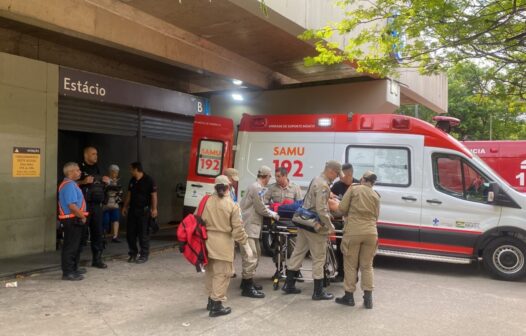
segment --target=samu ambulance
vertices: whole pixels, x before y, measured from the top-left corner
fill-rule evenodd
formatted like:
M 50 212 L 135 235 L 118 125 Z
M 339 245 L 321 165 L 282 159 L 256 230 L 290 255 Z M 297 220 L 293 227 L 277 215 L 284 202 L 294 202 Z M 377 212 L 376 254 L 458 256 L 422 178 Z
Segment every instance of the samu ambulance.
M 379 242 L 378 255 L 466 264 L 481 258 L 492 275 L 500 279 L 511 280 L 519 279 L 526 274 L 526 195 L 516 191 L 484 162 L 453 137 L 421 120 L 401 115 L 383 114 L 336 115 L 244 115 L 239 126 L 237 144 L 233 146 L 234 128 L 232 120 L 220 117 L 196 116 L 185 199 L 187 209 L 195 207 L 204 194 L 213 192 L 213 179 L 231 164 L 235 149 L 235 167 L 241 173 L 238 188 L 241 194 L 256 178 L 258 168 L 262 165 L 288 168 L 290 180 L 305 189 L 312 178 L 320 174 L 327 160 L 352 163 L 356 177 L 360 177 L 366 170 L 372 170 L 379 176 L 375 188 L 381 196 L 381 210 L 378 222 Z
M 462 141 L 464 145 L 484 161 L 505 180 L 517 190 L 522 193 L 526 193 L 526 141 L 517 140 L 515 141 Z

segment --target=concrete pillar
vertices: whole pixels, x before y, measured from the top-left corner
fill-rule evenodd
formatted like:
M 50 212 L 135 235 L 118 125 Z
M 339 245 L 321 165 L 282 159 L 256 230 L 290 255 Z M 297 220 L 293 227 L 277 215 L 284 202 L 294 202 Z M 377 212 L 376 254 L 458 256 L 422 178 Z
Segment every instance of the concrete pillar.
M 58 88 L 58 67 L 53 65 L 7 54 L 0 52 L 0 200 L 0 258 L 25 254 L 36 253 L 55 249 L 57 166 Z M 40 177 L 14 177 L 12 169 L 13 147 L 29 147 L 40 148 Z

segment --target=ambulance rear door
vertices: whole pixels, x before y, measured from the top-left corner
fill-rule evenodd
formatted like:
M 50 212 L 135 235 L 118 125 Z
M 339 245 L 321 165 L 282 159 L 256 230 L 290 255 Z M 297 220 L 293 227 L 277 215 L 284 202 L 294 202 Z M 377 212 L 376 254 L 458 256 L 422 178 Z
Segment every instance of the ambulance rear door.
M 213 191 L 215 177 L 219 175 L 227 168 L 232 166 L 234 129 L 233 121 L 227 118 L 214 116 L 196 115 L 194 123 L 193 134 L 190 158 L 188 165 L 188 174 L 187 183 L 184 201 L 184 209 L 185 215 L 194 209 L 205 194 L 211 194 Z

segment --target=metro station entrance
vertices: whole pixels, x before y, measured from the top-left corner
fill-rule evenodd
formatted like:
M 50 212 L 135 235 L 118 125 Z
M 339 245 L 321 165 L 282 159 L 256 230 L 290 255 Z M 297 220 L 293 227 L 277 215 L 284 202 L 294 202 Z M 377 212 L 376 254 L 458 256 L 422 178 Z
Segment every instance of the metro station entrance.
M 194 115 L 204 111 L 204 98 L 169 90 L 144 85 L 61 67 L 60 72 L 60 92 L 58 108 L 58 149 L 57 182 L 63 179 L 62 168 L 67 161 L 83 162 L 83 149 L 88 146 L 94 146 L 98 151 L 98 164 L 102 174 L 107 174 L 110 164 L 117 164 L 120 168 L 120 182 L 126 193 L 130 177 L 129 166 L 131 162 L 141 161 L 146 173 L 153 177 L 158 186 L 158 202 L 159 220 L 161 224 L 181 221 L 183 212 L 184 186 L 186 182 L 193 127 Z M 84 91 L 78 88 L 86 86 Z

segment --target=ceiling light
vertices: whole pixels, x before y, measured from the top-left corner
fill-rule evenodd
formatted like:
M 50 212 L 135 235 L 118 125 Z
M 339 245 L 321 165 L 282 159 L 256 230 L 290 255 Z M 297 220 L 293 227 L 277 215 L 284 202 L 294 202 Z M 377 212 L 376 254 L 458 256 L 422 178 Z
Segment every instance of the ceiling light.
M 243 101 L 244 99 L 242 95 L 238 93 L 233 93 L 232 96 L 233 100 L 238 101 Z
M 241 86 L 243 83 L 244 82 L 238 79 L 233 79 L 232 82 L 234 85 Z

